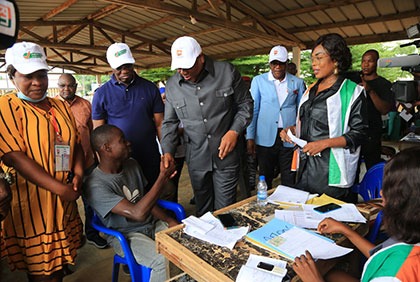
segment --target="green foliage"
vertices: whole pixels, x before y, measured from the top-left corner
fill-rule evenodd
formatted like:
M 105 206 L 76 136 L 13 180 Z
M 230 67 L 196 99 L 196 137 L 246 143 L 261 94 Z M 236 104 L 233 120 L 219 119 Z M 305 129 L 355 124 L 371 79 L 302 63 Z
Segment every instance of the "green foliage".
M 404 42 L 393 42 L 366 44 L 350 46 L 352 57 L 352 70 L 356 71 L 361 69 L 361 59 L 364 52 L 370 49 L 376 49 L 379 53 L 381 58 L 392 57 L 417 53 L 417 48 L 413 46 L 402 48 L 398 46 Z M 255 76 L 269 71 L 268 55 L 254 55 L 256 56 L 237 58 L 230 61 L 240 72 L 244 76 L 248 76 L 252 78 Z M 303 50 L 301 53 L 300 77 L 302 77 L 307 85 L 312 84 L 316 79 L 313 74 L 311 63 L 311 50 Z M 158 68 L 139 71 L 140 76 L 153 82 L 165 81 L 176 72 L 167 68 Z M 392 82 L 401 79 L 413 79 L 410 73 L 402 71 L 400 68 L 378 68 L 378 74 L 386 78 Z M 95 83 L 97 79 L 93 76 L 81 75 L 75 75 L 80 83 L 84 81 L 86 92 L 90 91 L 91 83 Z M 109 78 L 108 74 L 101 77 L 102 83 L 106 82 Z

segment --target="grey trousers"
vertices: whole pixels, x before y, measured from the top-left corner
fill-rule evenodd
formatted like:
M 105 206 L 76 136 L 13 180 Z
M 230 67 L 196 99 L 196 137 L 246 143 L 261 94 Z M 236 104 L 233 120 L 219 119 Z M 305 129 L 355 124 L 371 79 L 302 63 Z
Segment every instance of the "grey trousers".
M 196 215 L 200 216 L 209 211 L 213 211 L 227 206 L 236 202 L 236 194 L 239 175 L 239 163 L 222 169 L 215 168 L 211 171 L 207 171 L 195 170 L 189 166 L 188 166 L 191 183 L 194 193 L 196 204 Z

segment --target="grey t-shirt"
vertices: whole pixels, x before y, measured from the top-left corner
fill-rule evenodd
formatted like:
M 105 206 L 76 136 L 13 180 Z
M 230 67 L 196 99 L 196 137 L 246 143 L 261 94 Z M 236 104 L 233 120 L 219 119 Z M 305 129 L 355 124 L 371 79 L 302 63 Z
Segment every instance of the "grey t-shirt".
M 132 203 L 136 203 L 144 196 L 144 188 L 147 184 L 147 181 L 144 177 L 140 167 L 134 159 L 130 158 L 124 162 L 122 171 L 117 174 L 109 174 L 105 173 L 97 166 L 86 180 L 84 194 L 90 205 L 101 219 L 105 226 L 119 231 L 123 233 L 135 232 L 139 232 L 149 236 L 153 233 L 153 220 L 151 214 L 147 220 L 142 222 L 132 221 L 123 216 L 110 212 L 124 197 Z

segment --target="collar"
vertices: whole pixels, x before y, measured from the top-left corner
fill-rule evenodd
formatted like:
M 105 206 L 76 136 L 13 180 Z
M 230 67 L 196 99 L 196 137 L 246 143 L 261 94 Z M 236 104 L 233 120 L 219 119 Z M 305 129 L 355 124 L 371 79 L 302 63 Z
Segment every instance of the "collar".
M 279 80 L 275 78 L 274 77 L 271 71 L 269 71 L 268 74 L 268 80 L 271 81 L 279 81 L 281 83 L 285 82 L 287 78 L 287 73 L 286 73 L 284 78 L 281 80 Z
M 205 60 L 204 67 L 200 74 L 199 75 L 196 83 L 200 82 L 201 81 L 208 75 L 215 76 L 215 72 L 214 61 L 209 57 L 205 55 L 204 56 Z M 177 79 L 180 86 L 183 83 L 191 83 L 183 79 L 182 75 L 177 72 L 176 74 L 178 77 Z
M 57 95 L 54 97 L 64 102 L 70 106 L 71 105 L 76 102 L 76 101 L 78 97 L 76 94 L 73 99 L 74 100 L 69 101 L 64 99 L 59 95 Z
M 126 85 L 123 83 L 119 82 L 116 78 L 114 74 L 111 75 L 111 80 L 114 85 Z M 135 82 L 139 76 L 134 71 L 134 76 L 132 80 L 127 86 L 127 87 L 135 83 Z

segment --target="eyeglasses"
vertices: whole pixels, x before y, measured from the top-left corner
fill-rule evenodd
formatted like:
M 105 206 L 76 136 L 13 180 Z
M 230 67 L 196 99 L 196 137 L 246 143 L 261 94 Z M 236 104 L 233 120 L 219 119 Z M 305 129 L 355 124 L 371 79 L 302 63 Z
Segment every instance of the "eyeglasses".
M 270 62 L 270 65 L 275 66 L 281 66 L 286 65 L 286 62 L 281 62 L 277 60 L 272 60 L 274 61 Z
M 323 55 L 325 56 L 319 56 L 311 57 L 311 61 L 316 63 L 318 64 L 324 59 L 331 56 L 327 55 Z
M 118 71 L 126 70 L 130 70 L 134 69 L 134 65 L 132 64 L 124 64 L 115 69 Z
M 58 84 L 58 87 L 62 89 L 67 88 L 65 87 L 72 88 L 76 88 L 77 86 L 77 84 Z

